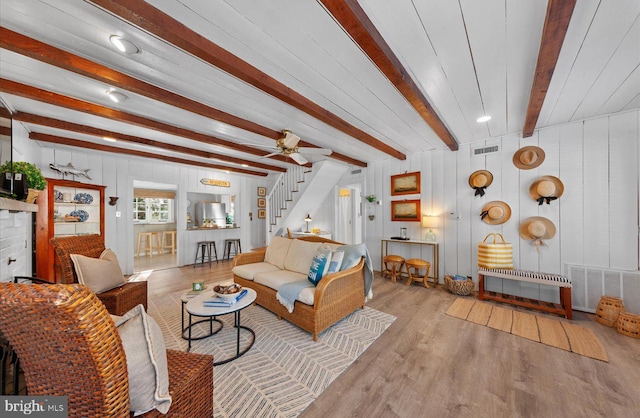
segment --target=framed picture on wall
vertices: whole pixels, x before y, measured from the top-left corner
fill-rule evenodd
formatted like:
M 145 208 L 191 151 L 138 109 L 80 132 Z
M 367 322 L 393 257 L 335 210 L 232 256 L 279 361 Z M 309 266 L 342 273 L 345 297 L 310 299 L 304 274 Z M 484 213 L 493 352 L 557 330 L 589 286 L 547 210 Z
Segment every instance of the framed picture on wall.
M 257 195 L 260 196 L 266 196 L 266 187 L 258 187 L 257 190 Z
M 391 176 L 391 196 L 411 194 L 416 194 L 420 193 L 420 172 L 411 172 L 413 173 L 408 173 Z
M 391 204 L 391 221 L 411 221 L 420 222 L 420 199 L 414 200 L 392 201 Z
M 266 198 L 258 198 L 257 204 L 259 208 L 265 208 L 266 206 Z
M 259 219 L 263 219 L 266 218 L 266 210 L 264 209 L 259 209 L 258 212 L 258 217 Z

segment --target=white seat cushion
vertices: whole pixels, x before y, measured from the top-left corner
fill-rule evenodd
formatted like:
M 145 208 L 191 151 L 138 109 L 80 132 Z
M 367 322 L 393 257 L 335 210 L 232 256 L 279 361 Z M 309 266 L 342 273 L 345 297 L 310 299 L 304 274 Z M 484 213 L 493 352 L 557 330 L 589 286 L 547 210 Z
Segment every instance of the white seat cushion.
M 264 261 L 274 265 L 281 269 L 284 269 L 284 261 L 288 253 L 291 244 L 293 240 L 287 238 L 275 236 L 270 242 L 267 248 L 265 253 L 265 257 Z
M 293 239 L 286 257 L 284 260 L 284 268 L 287 270 L 293 271 L 304 274 L 306 276 L 309 272 L 312 261 L 321 244 L 320 242 L 311 242 Z
M 244 279 L 249 280 L 254 280 L 255 275 L 261 273 L 273 271 L 281 271 L 278 267 L 267 262 L 260 262 L 256 263 L 253 263 L 235 266 L 232 271 L 232 273 Z
M 307 276 L 308 275 L 300 273 L 287 270 L 280 271 L 276 271 L 266 272 L 259 273 L 254 276 L 254 282 L 268 287 L 277 291 L 283 285 L 281 284 L 302 280 L 306 280 Z

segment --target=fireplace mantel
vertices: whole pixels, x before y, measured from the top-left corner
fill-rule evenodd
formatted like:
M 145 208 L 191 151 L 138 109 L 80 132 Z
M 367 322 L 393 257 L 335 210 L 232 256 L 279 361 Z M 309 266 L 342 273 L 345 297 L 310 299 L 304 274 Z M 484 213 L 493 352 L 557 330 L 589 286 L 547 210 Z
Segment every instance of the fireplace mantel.
M 0 197 L 0 210 L 8 210 L 14 212 L 37 212 L 39 207 L 35 204 L 26 203 L 21 201 L 10 199 Z

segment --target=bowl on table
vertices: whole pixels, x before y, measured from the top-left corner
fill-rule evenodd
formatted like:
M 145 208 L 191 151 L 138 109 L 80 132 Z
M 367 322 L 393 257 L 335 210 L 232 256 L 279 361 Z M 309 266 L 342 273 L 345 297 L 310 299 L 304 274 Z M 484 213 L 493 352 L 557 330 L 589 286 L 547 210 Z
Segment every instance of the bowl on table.
M 216 295 L 222 298 L 231 299 L 236 297 L 242 290 L 242 286 L 236 283 L 229 285 L 217 285 L 213 287 L 213 290 Z

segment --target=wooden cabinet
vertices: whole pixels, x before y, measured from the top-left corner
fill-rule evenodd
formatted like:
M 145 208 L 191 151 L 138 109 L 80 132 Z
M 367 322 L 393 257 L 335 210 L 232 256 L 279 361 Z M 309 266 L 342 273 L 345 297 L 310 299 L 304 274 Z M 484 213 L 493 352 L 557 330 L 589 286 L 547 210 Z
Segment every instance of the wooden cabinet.
M 47 179 L 47 189 L 39 194 L 37 201 L 39 209 L 36 215 L 35 233 L 36 245 L 36 277 L 52 282 L 56 282 L 55 273 L 56 258 L 52 247 L 49 243 L 50 238 L 55 237 L 78 235 L 97 234 L 104 236 L 104 194 L 105 186 L 88 184 L 69 180 Z

